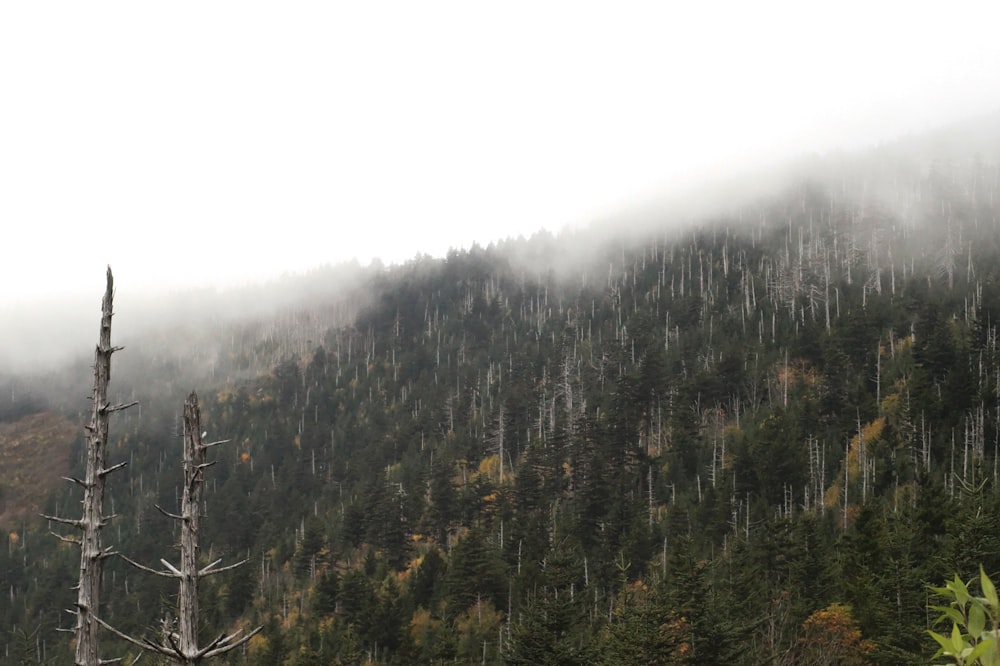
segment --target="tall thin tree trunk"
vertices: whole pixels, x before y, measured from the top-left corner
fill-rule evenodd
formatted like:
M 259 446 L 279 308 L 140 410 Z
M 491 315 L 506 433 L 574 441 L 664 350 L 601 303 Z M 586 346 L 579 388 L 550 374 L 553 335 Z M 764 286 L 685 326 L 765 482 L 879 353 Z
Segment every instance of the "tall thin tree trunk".
M 179 643 L 184 656 L 198 654 L 198 594 L 199 572 L 198 567 L 200 511 L 204 477 L 203 470 L 207 465 L 207 448 L 202 441 L 202 433 L 197 395 L 193 391 L 184 403 L 184 425 L 183 462 L 185 484 L 182 503 L 181 540 L 181 552 L 178 611 L 179 617 Z M 199 662 L 193 660 L 180 662 L 195 664 Z
M 95 351 L 91 420 L 87 430 L 87 461 L 84 491 L 82 527 L 83 531 L 77 604 L 76 651 L 76 664 L 89 666 L 100 664 L 98 626 L 93 619 L 99 608 L 102 561 L 108 554 L 102 546 L 101 533 L 104 524 L 103 507 L 106 474 L 105 459 L 110 413 L 107 400 L 111 357 L 115 350 L 111 345 L 111 326 L 113 311 L 113 277 L 109 267 L 107 274 L 107 284 L 103 299 L 99 341 Z
M 121 348 L 111 347 L 111 326 L 113 311 L 113 275 L 109 266 L 106 275 L 106 288 L 103 298 L 99 340 L 95 351 L 94 378 L 91 400 L 92 405 L 90 422 L 85 428 L 87 435 L 85 479 L 68 479 L 83 487 L 83 515 L 77 521 L 45 515 L 47 519 L 76 527 L 83 532 L 80 538 L 59 537 L 78 544 L 81 549 L 80 569 L 76 607 L 75 662 L 78 666 L 96 666 L 101 664 L 97 616 L 99 610 L 103 560 L 112 554 L 112 549 L 102 546 L 101 532 L 109 518 L 102 513 L 107 475 L 127 464 L 123 463 L 108 468 L 104 466 L 110 413 L 132 406 L 135 402 L 123 405 L 110 405 L 107 399 L 112 354 Z
M 244 635 L 241 629 L 229 635 L 221 634 L 205 647 L 199 647 L 198 633 L 199 615 L 198 587 L 202 577 L 226 571 L 245 564 L 247 559 L 222 568 L 218 566 L 220 559 L 199 568 L 199 535 L 204 475 L 204 470 L 215 463 L 207 463 L 207 450 L 214 445 L 225 443 L 228 439 L 204 444 L 197 394 L 192 392 L 185 401 L 183 413 L 184 428 L 183 449 L 184 486 L 180 514 L 172 514 L 157 506 L 158 510 L 181 523 L 181 549 L 179 566 L 175 566 L 161 558 L 165 570 L 153 570 L 123 556 L 122 558 L 143 571 L 179 580 L 177 633 L 166 630 L 161 642 L 145 639 L 135 639 L 101 622 L 117 635 L 142 648 L 158 652 L 177 664 L 195 666 L 210 658 L 223 654 L 244 644 L 263 627 L 258 628 Z

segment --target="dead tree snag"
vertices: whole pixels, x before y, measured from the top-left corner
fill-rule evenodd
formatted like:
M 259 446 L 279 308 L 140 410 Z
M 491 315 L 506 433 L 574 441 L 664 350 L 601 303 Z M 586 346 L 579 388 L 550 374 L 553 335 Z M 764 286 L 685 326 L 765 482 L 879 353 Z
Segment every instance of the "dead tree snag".
M 111 413 L 130 407 L 136 403 L 112 405 L 107 400 L 112 354 L 122 348 L 111 346 L 111 326 L 113 311 L 113 278 L 111 270 L 108 266 L 106 289 L 102 302 L 102 314 L 99 337 L 95 354 L 91 417 L 90 423 L 86 426 L 86 469 L 84 479 L 67 478 L 84 489 L 83 514 L 80 519 L 69 519 L 53 516 L 43 516 L 50 520 L 75 527 L 83 533 L 79 538 L 56 535 L 61 539 L 78 544 L 81 549 L 80 569 L 76 607 L 75 649 L 75 665 L 80 666 L 96 666 L 105 662 L 100 657 L 97 614 L 99 609 L 103 560 L 112 554 L 112 548 L 102 546 L 101 531 L 112 516 L 104 516 L 103 511 L 106 477 L 112 472 L 123 467 L 126 463 L 105 467 L 105 457 Z
M 260 627 L 245 635 L 241 630 L 229 635 L 222 634 L 204 647 L 199 647 L 198 632 L 198 590 L 200 578 L 232 569 L 244 564 L 246 560 L 219 568 L 220 559 L 199 568 L 199 545 L 200 513 L 205 469 L 215 463 L 207 462 L 207 449 L 229 440 L 204 443 L 197 395 L 193 391 L 184 403 L 183 465 L 184 471 L 184 487 L 180 514 L 174 514 L 156 506 L 161 513 L 181 523 L 180 562 L 176 567 L 165 559 L 159 560 L 165 569 L 156 570 L 140 564 L 128 558 L 122 557 L 136 568 L 157 575 L 179 579 L 177 632 L 165 631 L 161 642 L 130 637 L 101 622 L 114 633 L 143 649 L 158 652 L 178 664 L 194 666 L 211 657 L 223 654 L 244 644 L 255 634 L 260 631 Z

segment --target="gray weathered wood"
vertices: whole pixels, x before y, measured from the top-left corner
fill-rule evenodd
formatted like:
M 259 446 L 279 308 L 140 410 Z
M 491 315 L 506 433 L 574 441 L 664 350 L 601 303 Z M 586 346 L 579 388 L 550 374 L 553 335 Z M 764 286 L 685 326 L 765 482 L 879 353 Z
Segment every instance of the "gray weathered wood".
M 105 461 L 110 414 L 137 403 L 110 406 L 107 399 L 112 354 L 120 348 L 111 346 L 111 330 L 114 288 L 112 270 L 108 267 L 106 277 L 106 288 L 102 301 L 102 313 L 98 343 L 95 350 L 94 379 L 91 400 L 91 420 L 85 427 L 87 443 L 86 450 L 86 470 L 84 479 L 67 478 L 84 489 L 83 514 L 80 519 L 67 519 L 54 516 L 44 516 L 50 520 L 78 528 L 83 533 L 79 539 L 57 535 L 62 540 L 78 544 L 81 549 L 80 568 L 76 606 L 75 651 L 75 663 L 79 666 L 94 666 L 110 662 L 101 660 L 97 616 L 99 607 L 103 560 L 113 553 L 113 549 L 103 547 L 101 531 L 111 517 L 103 515 L 103 503 L 107 475 L 124 466 L 125 462 L 106 468 Z
M 223 654 L 242 645 L 260 631 L 261 626 L 244 636 L 241 630 L 229 635 L 222 634 L 204 647 L 199 647 L 198 630 L 199 603 L 198 592 L 200 578 L 232 569 L 245 563 L 245 560 L 225 567 L 218 567 L 219 559 L 203 567 L 198 567 L 199 551 L 200 507 L 202 499 L 205 469 L 212 465 L 207 462 L 207 449 L 222 442 L 204 443 L 200 420 L 200 410 L 196 393 L 192 392 L 184 402 L 184 423 L 183 453 L 184 487 L 180 514 L 173 514 L 157 506 L 158 510 L 166 516 L 181 522 L 180 563 L 176 566 L 161 558 L 162 570 L 155 570 L 123 557 L 138 569 L 154 574 L 179 579 L 177 633 L 167 632 L 163 642 L 155 642 L 149 639 L 135 639 L 102 622 L 109 630 L 140 648 L 157 652 L 184 666 L 196 666 L 206 659 Z

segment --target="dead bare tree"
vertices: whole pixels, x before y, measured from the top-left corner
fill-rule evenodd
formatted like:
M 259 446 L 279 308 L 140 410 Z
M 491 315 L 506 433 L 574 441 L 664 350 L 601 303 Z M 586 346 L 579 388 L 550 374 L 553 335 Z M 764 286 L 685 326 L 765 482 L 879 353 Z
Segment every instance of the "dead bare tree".
M 91 419 L 85 428 L 87 435 L 85 479 L 66 478 L 84 488 L 83 514 L 80 520 L 44 515 L 48 520 L 72 526 L 82 531 L 80 538 L 55 535 L 61 540 L 78 544 L 81 549 L 80 569 L 76 609 L 72 611 L 76 616 L 75 639 L 76 643 L 75 662 L 78 666 L 92 666 L 117 661 L 100 659 L 97 615 L 99 607 L 103 560 L 113 554 L 113 549 L 102 545 L 101 530 L 113 516 L 104 516 L 103 511 L 106 477 L 112 472 L 125 466 L 125 462 L 105 468 L 105 457 L 111 413 L 133 406 L 138 403 L 111 405 L 107 400 L 111 355 L 122 348 L 111 346 L 111 326 L 113 311 L 113 274 L 108 266 L 106 277 L 106 289 L 102 302 L 102 314 L 98 344 L 95 353 Z
M 204 479 L 204 470 L 214 464 L 207 461 L 207 449 L 229 440 L 204 443 L 197 395 L 194 391 L 185 400 L 183 450 L 184 487 L 180 514 L 173 514 L 156 505 L 161 513 L 181 523 L 180 566 L 175 566 L 161 558 L 162 570 L 152 569 L 123 556 L 125 560 L 138 569 L 161 576 L 179 579 L 177 631 L 167 625 L 159 642 L 147 638 L 137 639 L 120 632 L 102 621 L 100 623 L 118 636 L 143 649 L 160 653 L 179 665 L 194 666 L 206 659 L 226 653 L 242 645 L 263 628 L 259 627 L 244 636 L 241 630 L 228 635 L 223 633 L 204 647 L 199 647 L 198 632 L 199 605 L 198 600 L 199 581 L 202 577 L 227 571 L 245 564 L 246 560 L 219 568 L 220 558 L 200 568 L 198 563 L 199 547 L 200 511 Z

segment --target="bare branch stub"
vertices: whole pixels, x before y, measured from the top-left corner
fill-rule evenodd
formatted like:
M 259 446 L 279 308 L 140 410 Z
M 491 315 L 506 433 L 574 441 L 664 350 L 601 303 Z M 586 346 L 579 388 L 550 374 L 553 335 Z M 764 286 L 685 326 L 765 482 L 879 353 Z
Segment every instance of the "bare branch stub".
M 238 562 L 219 568 L 211 568 L 219 562 L 217 561 L 203 568 L 199 573 L 200 576 L 204 576 L 213 575 L 235 569 L 246 564 L 249 561 L 245 559 Z
M 42 517 L 48 520 L 78 528 L 83 530 L 84 526 L 83 521 L 79 519 L 68 519 L 56 516 L 53 516 L 45 514 L 38 514 Z
M 67 537 L 54 532 L 49 532 L 54 536 L 62 541 L 73 544 L 77 545 L 81 545 L 81 541 L 79 539 L 71 537 Z
M 124 403 L 116 405 L 111 405 L 109 404 L 105 406 L 104 411 L 111 413 L 119 411 L 122 411 L 138 404 L 138 401 L 133 401 L 129 403 Z
M 86 488 L 87 486 L 85 482 L 75 477 L 67 476 L 63 476 L 62 479 L 76 484 L 82 486 L 80 487 Z
M 217 648 L 204 651 L 203 658 L 209 658 L 220 655 L 242 646 L 263 629 L 263 626 L 259 626 L 237 640 L 233 643 L 229 643 L 242 633 L 242 630 L 235 632 L 218 642 L 223 644 Z
M 111 473 L 127 466 L 129 462 L 125 461 L 127 462 L 122 462 L 112 466 L 112 467 L 100 470 L 99 473 L 100 476 L 106 476 Z
M 160 571 L 141 564 L 123 555 L 119 554 L 122 559 L 135 568 L 152 574 L 171 578 L 176 577 L 170 571 Z
M 169 518 L 177 520 L 183 520 L 183 516 L 169 512 L 164 509 L 157 504 L 154 504 L 154 508 L 156 508 L 160 513 Z

